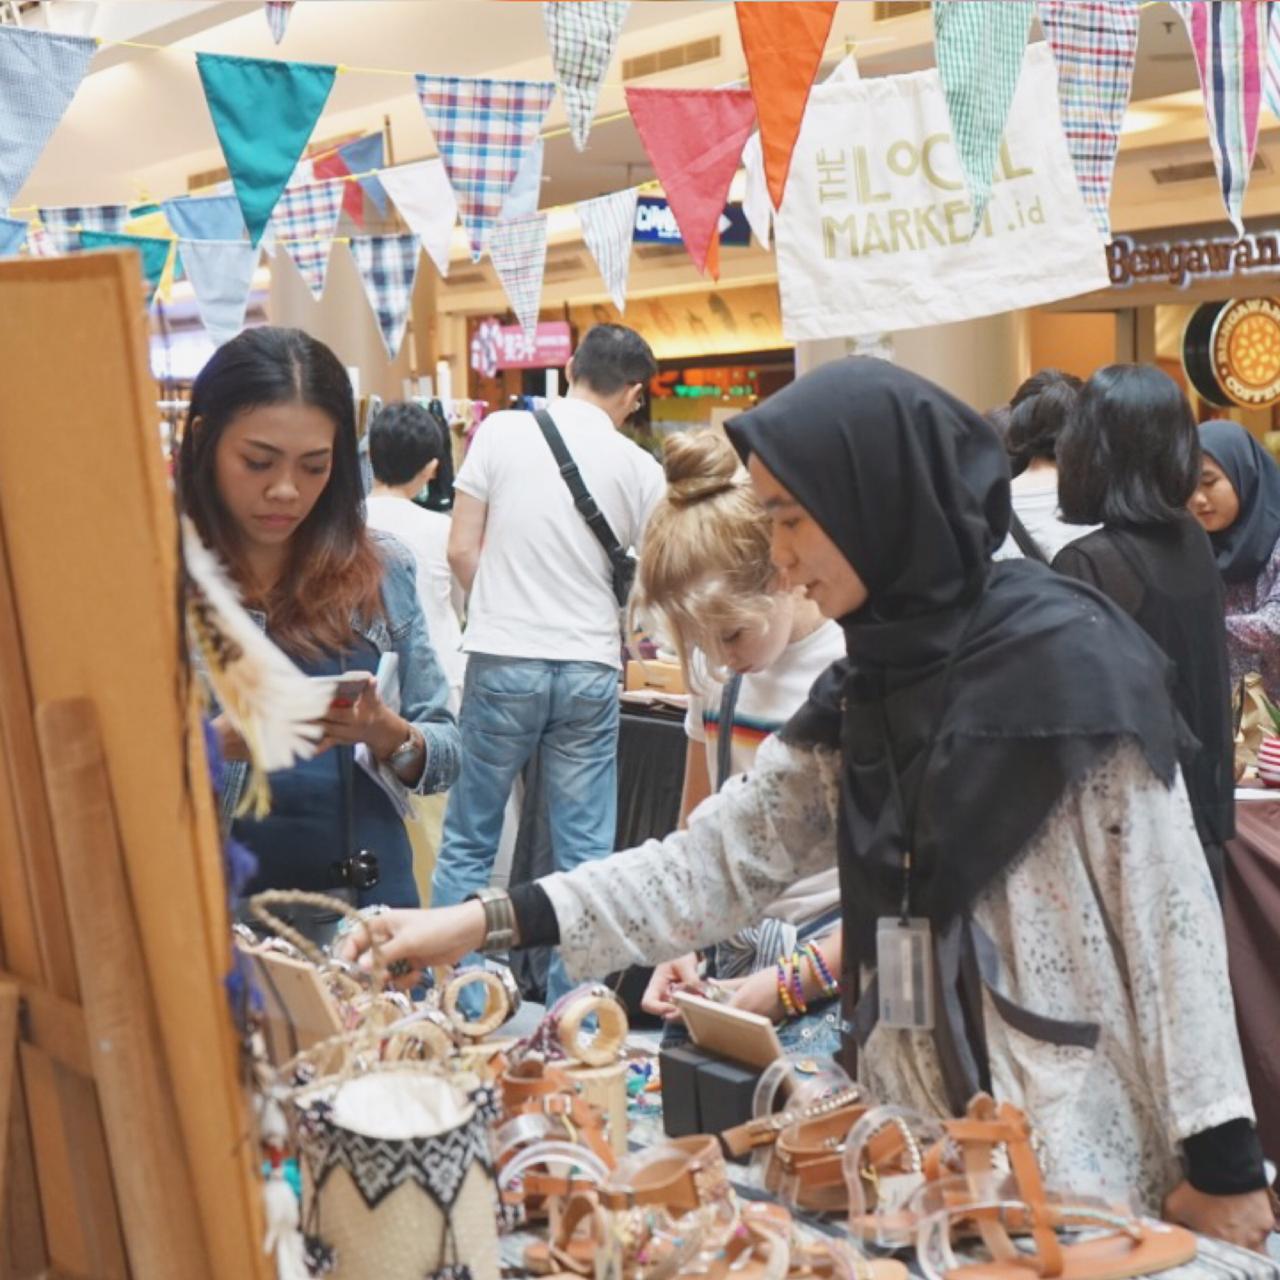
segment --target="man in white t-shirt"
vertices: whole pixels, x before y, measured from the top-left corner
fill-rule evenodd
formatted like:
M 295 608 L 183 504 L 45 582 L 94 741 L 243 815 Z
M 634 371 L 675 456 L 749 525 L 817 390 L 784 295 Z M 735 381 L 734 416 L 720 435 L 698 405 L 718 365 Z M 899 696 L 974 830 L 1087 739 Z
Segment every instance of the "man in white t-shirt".
M 463 743 L 462 772 L 450 795 L 431 899 L 437 907 L 459 902 L 488 885 L 511 783 L 539 748 L 555 866 L 561 871 L 614 850 L 617 797 L 616 765 L 622 635 L 609 558 L 578 510 L 533 414 L 503 410 L 484 420 L 457 478 L 448 560 L 470 598 L 464 648 L 469 656 L 460 721 Z M 622 547 L 638 546 L 649 515 L 664 491 L 659 463 L 617 431 L 644 402 L 645 388 L 658 367 L 648 344 L 634 331 L 614 324 L 590 329 L 567 367 L 568 395 L 547 407 L 588 489 Z M 548 975 L 549 1004 L 570 987 L 557 956 Z

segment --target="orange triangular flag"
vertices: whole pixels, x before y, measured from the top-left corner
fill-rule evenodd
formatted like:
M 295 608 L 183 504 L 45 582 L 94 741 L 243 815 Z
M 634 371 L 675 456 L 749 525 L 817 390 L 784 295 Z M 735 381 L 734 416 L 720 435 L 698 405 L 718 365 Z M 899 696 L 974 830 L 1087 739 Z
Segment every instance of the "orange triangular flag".
M 759 120 L 767 185 L 774 208 L 780 208 L 793 152 L 813 82 L 819 68 L 836 9 L 835 0 L 750 0 L 734 5 Z
M 626 100 L 635 125 L 659 179 L 685 245 L 699 271 L 706 273 L 709 252 L 745 142 L 755 123 L 756 112 L 750 91 L 743 89 L 658 89 L 627 87 Z

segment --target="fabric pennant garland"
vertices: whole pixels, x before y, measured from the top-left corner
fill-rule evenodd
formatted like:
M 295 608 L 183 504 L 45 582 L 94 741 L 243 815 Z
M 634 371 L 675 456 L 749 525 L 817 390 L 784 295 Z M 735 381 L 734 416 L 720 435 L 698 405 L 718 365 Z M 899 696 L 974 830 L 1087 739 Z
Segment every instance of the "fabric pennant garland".
M 1063 125 L 1080 191 L 1103 236 L 1110 238 L 1109 202 L 1121 126 L 1130 95 L 1138 40 L 1139 0 L 1038 0 L 1038 13 L 1057 65 L 1059 101 Z
M 544 142 L 539 136 L 528 149 L 515 178 L 504 199 L 500 216 L 502 222 L 536 212 L 540 200 L 543 174 Z
M 275 44 L 279 45 L 284 37 L 295 0 L 266 0 L 265 7 L 266 18 Z
M 933 13 L 937 64 L 952 126 L 953 139 L 970 194 L 972 230 L 978 228 L 988 203 L 1004 129 L 1018 80 L 1035 6 L 1032 0 L 1003 0 L 999 3 L 972 3 L 968 0 L 933 0 Z
M 593 120 L 600 86 L 611 59 L 629 8 L 629 0 L 546 0 L 542 7 L 545 28 L 559 85 L 569 119 L 571 134 L 576 148 L 581 151 L 585 148 Z
M 448 275 L 454 226 L 458 217 L 457 202 L 442 160 L 435 158 L 383 170 L 380 176 L 384 186 L 410 230 L 419 236 L 423 247 L 443 278 Z
M 419 74 L 416 78 L 420 103 L 440 149 L 470 242 L 473 260 L 479 262 L 489 235 L 526 152 L 538 134 L 555 92 L 555 82 L 469 78 Z
M 631 188 L 579 203 L 576 207 L 585 241 L 595 260 L 618 312 L 625 312 L 627 285 L 638 198 L 638 188 Z
M 762 146 L 759 133 L 755 132 L 749 137 L 743 151 L 742 162 L 745 172 L 743 211 L 753 234 L 759 245 L 767 250 L 770 245 L 774 210 L 769 193 L 765 176 Z
M 347 186 L 351 184 L 336 180 L 287 187 L 280 197 L 270 224 L 277 239 L 289 253 L 315 299 L 319 300 L 324 290 L 331 247 Z
M 346 163 L 349 173 L 364 176 L 348 186 L 355 188 L 354 199 L 349 195 L 345 206 L 350 214 L 354 205 L 362 205 L 357 192 L 362 189 L 378 209 L 379 215 L 385 217 L 387 210 L 387 197 L 378 177 L 371 171 L 380 170 L 385 164 L 385 136 L 380 132 L 357 139 L 339 148 L 339 153 Z M 363 207 L 357 222 L 363 226 Z
M 202 322 L 212 342 L 217 346 L 236 336 L 243 328 L 247 303 L 261 250 L 242 239 L 222 241 L 203 240 L 180 240 L 178 251 L 195 294 Z
M 0 27 L 0 164 L 0 211 L 13 203 L 74 96 L 98 44 L 90 37 L 55 35 L 45 31 L 5 25 Z
M 1264 87 L 1264 103 L 1273 116 L 1280 120 L 1280 4 L 1272 3 L 1270 7 L 1270 14 L 1268 26 L 1268 41 Z
M 26 242 L 29 224 L 23 220 L 0 216 L 0 258 L 16 255 Z
M 376 318 L 389 359 L 395 360 L 404 337 L 417 273 L 421 245 L 416 235 L 405 234 L 397 236 L 352 237 L 348 245 L 361 277 L 368 300 Z
M 176 242 L 167 238 L 146 237 L 86 229 L 80 232 L 81 247 L 86 251 L 98 249 L 127 248 L 135 250 L 139 254 L 143 276 L 146 283 L 146 305 L 150 307 Z
M 820 66 L 837 6 L 835 0 L 737 0 L 735 10 L 758 117 L 769 194 L 774 208 L 780 208 L 791 161 L 812 84 Z
M 122 233 L 130 217 L 127 205 L 97 205 L 93 206 L 72 206 L 40 207 L 38 211 L 41 221 L 53 244 L 55 252 L 62 254 L 74 251 L 79 245 L 78 231 L 87 230 L 115 233 Z
M 329 96 L 337 69 L 331 65 L 267 60 L 197 52 L 197 65 L 208 105 L 253 245 L 257 245 L 280 195 L 287 184 Z
M 711 266 L 714 279 L 719 277 L 711 256 L 718 243 L 717 228 L 744 145 L 756 119 L 754 102 L 749 89 L 667 89 L 627 87 L 626 100 L 634 122 L 655 169 L 686 247 L 701 273 Z
M 1173 0 L 1188 30 L 1198 67 L 1213 154 L 1227 214 L 1239 235 L 1244 233 L 1243 204 L 1256 151 L 1269 33 L 1270 5 L 1260 0 Z
M 179 238 L 190 240 L 233 240 L 247 237 L 247 231 L 238 198 L 234 195 L 223 196 L 180 197 L 164 201 L 163 208 L 171 226 Z
M 490 256 L 527 342 L 533 342 L 538 321 L 547 249 L 547 215 L 536 213 L 499 223 L 493 232 L 490 243 Z

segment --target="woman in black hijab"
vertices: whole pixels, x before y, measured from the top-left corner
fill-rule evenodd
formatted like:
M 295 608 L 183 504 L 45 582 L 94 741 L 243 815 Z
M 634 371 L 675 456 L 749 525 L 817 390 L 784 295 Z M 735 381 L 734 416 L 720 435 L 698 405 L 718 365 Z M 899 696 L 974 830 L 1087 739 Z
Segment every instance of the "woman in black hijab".
M 774 520 L 773 560 L 845 629 L 848 656 L 820 679 L 805 709 L 757 754 L 755 768 L 696 809 L 686 831 L 489 899 L 429 913 L 389 913 L 371 922 L 387 958 L 442 963 L 487 944 L 558 942 L 570 973 L 600 973 L 689 951 L 750 920 L 779 888 L 834 861 L 840 870 L 845 934 L 844 988 L 860 1075 L 878 1100 L 953 1115 L 982 1087 L 1031 1114 L 1049 1181 L 1134 1189 L 1148 1205 L 1200 1229 L 1257 1246 L 1270 1224 L 1262 1164 L 1236 1035 L 1220 916 L 1177 767 L 1177 724 L 1166 688 L 1167 662 L 1147 637 L 1101 595 L 1026 561 L 990 563 L 1009 526 L 1009 469 L 996 435 L 975 413 L 929 382 L 880 361 L 853 358 L 810 373 L 728 427 Z M 899 918 L 911 916 L 937 981 L 933 1028 L 875 1025 L 881 1005 L 912 1006 L 905 986 L 876 990 L 877 931 L 900 943 Z
M 1280 467 L 1256 438 L 1235 422 L 1216 420 L 1200 425 L 1203 459 L 1200 485 L 1188 506 L 1209 534 L 1226 588 L 1227 632 L 1232 678 L 1237 683 L 1246 673 L 1261 673 L 1265 691 L 1272 702 L 1280 702 Z

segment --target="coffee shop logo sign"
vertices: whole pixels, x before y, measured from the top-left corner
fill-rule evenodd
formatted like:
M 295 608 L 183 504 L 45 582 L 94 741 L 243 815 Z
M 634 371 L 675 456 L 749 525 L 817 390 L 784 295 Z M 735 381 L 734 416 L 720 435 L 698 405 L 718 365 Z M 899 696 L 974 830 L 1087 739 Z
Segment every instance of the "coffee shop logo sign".
M 1129 237 L 1117 236 L 1107 247 L 1107 259 L 1110 282 L 1113 287 L 1125 288 L 1135 283 L 1162 280 L 1175 287 L 1186 289 L 1196 277 L 1222 277 L 1251 272 L 1280 272 L 1280 240 L 1275 233 L 1264 233 L 1231 240 L 1187 241 L 1138 244 Z

